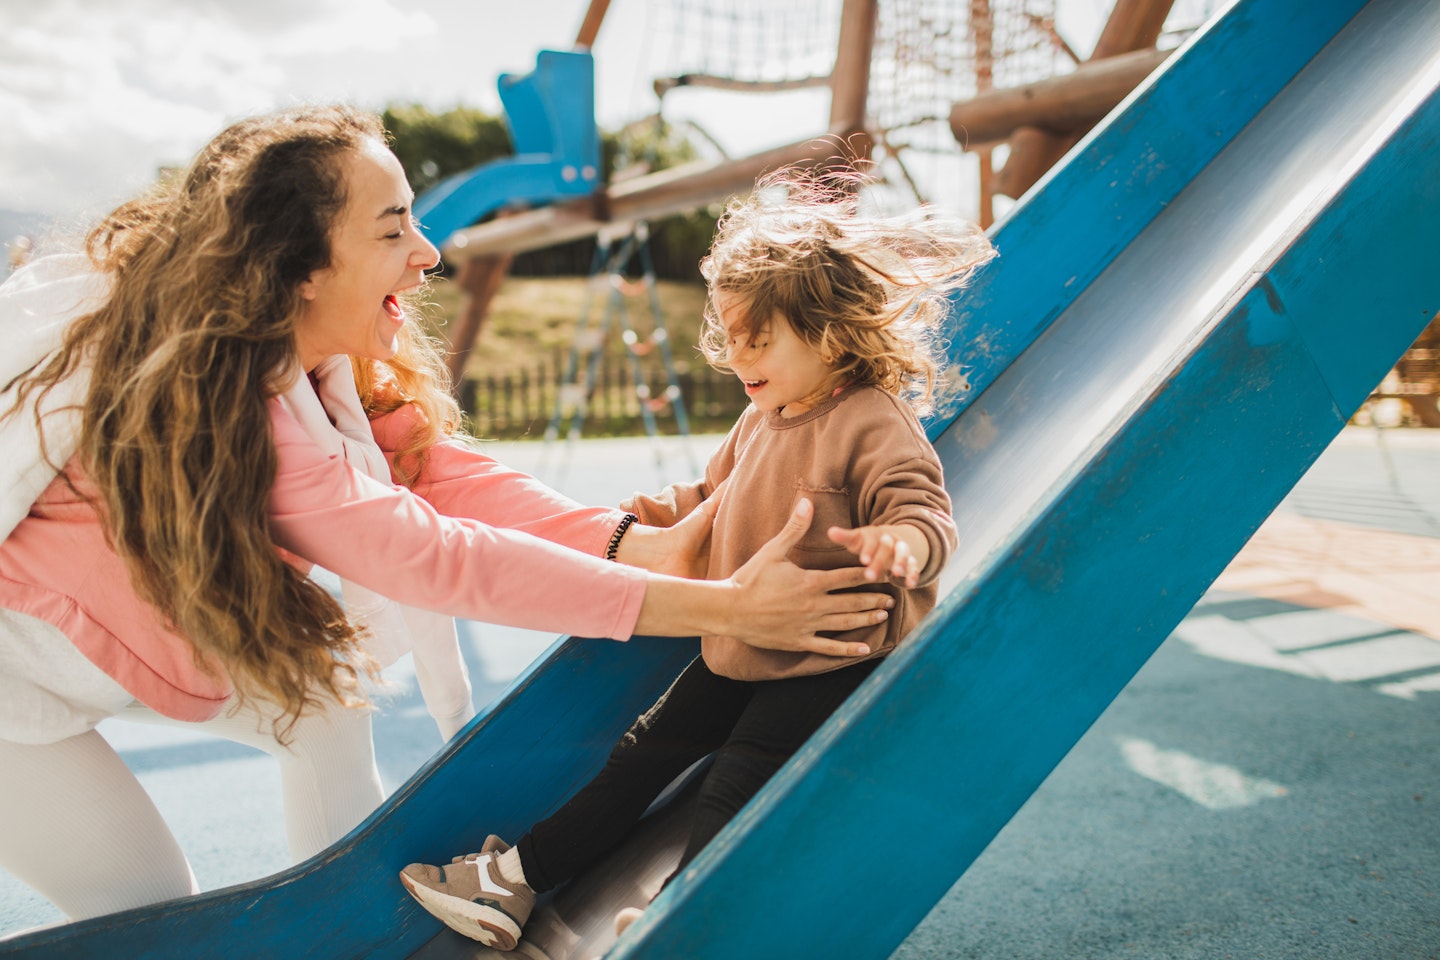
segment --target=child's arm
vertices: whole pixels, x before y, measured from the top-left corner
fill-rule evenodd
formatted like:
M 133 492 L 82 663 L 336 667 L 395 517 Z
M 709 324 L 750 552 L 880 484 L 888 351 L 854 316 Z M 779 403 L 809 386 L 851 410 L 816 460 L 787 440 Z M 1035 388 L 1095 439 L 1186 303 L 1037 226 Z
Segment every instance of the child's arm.
M 957 544 L 957 533 L 940 463 L 927 444 L 910 457 L 897 457 L 881 443 L 870 443 L 865 446 L 870 455 L 861 461 L 863 479 L 855 482 L 860 489 L 859 518 L 863 524 L 854 530 L 835 530 L 830 539 L 854 552 L 874 579 L 892 578 L 909 589 L 935 581 Z
M 702 480 L 671 485 L 656 495 L 635 494 L 621 504 L 621 509 L 636 515 L 640 522 L 632 526 L 620 542 L 615 558 L 621 562 L 654 572 L 690 578 L 705 578 L 708 568 L 709 536 L 727 478 L 734 469 L 738 450 L 748 429 L 753 429 L 754 418 L 743 415 L 709 460 Z
M 706 500 L 713 497 L 734 469 L 740 453 L 761 420 L 752 407 L 745 410 L 707 461 L 703 477 L 699 480 L 672 484 L 656 495 L 636 493 L 621 503 L 620 509 L 638 515 L 640 523 L 650 526 L 670 527 L 691 514 Z
M 712 489 L 707 478 L 703 480 L 671 484 L 657 494 L 636 493 L 620 503 L 620 509 L 637 515 L 641 524 L 654 527 L 672 527 L 695 511 L 710 495 Z
M 832 527 L 827 531 L 831 540 L 856 554 L 865 568 L 866 579 L 875 581 L 887 576 L 903 583 L 908 590 L 919 586 L 919 576 L 929 560 L 930 552 L 929 540 L 920 528 L 912 524 L 902 523 L 874 525 L 851 529 Z

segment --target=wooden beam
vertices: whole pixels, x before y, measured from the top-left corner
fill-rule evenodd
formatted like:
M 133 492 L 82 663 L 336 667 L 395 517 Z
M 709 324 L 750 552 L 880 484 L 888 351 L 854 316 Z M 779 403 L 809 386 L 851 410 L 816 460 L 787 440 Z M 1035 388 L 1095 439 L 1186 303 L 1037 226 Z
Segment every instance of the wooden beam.
M 988 149 L 977 151 L 979 164 L 978 171 L 979 200 L 978 205 L 978 221 L 981 229 L 987 229 L 994 224 L 994 206 L 993 199 L 997 192 L 992 152 Z
M 1073 73 L 1017 87 L 994 90 L 954 105 L 950 114 L 950 125 L 955 138 L 972 150 L 1008 139 L 1019 127 L 1032 127 L 1056 134 L 1068 134 L 1091 127 L 1117 104 L 1169 56 L 1171 51 L 1142 50 L 1080 65 Z
M 993 176 L 992 185 L 995 194 L 1016 199 L 1042 177 L 1079 139 L 1082 134 L 1058 134 L 1029 125 L 1015 129 L 1009 138 L 1010 154 L 1006 162 Z
M 700 87 L 747 93 L 766 93 L 785 92 L 822 86 L 831 86 L 832 75 L 815 76 L 784 80 L 756 81 L 742 80 L 703 73 L 688 73 L 677 76 L 656 78 L 651 84 L 657 98 L 662 98 L 672 90 L 683 87 Z
M 840 167 L 869 156 L 871 142 L 862 132 L 848 131 L 802 141 L 743 158 L 716 162 L 696 162 L 620 182 L 590 197 L 519 213 L 468 228 L 453 235 L 443 250 L 446 261 L 457 264 L 476 257 L 540 249 L 594 234 L 599 228 L 682 213 L 749 190 L 761 174 L 788 165 Z
M 994 87 L 993 72 L 993 22 L 989 0 L 970 0 L 970 15 L 969 20 L 974 48 L 974 64 L 976 89 L 979 94 L 988 94 Z M 978 150 L 979 159 L 978 182 L 978 214 L 979 224 L 982 229 L 988 229 L 994 223 L 993 200 L 995 193 L 993 155 L 989 149 Z
M 575 46 L 579 48 L 589 49 L 593 46 L 611 0 L 591 0 L 577 35 Z
M 460 265 L 456 281 L 466 293 L 464 303 L 452 329 L 447 331 L 451 347 L 446 359 L 451 381 L 451 390 L 458 393 L 463 381 L 469 353 L 479 336 L 491 302 L 505 279 L 513 259 L 512 254 L 500 254 L 470 260 Z
M 841 12 L 841 19 L 835 64 L 831 76 L 832 98 L 830 120 L 830 130 L 860 131 L 866 128 L 871 57 L 878 14 L 878 0 L 844 0 Z
M 1154 47 L 1175 0 L 1117 0 L 1090 56 L 1093 61 Z M 1030 187 L 1078 141 L 1086 130 L 1064 133 L 1030 132 L 1012 140 L 1006 167 L 1016 166 L 1008 175 L 1003 167 L 996 177 L 996 191 L 1016 198 Z M 1025 128 L 1033 132 L 1039 128 Z
M 1117 0 L 1089 59 L 1096 60 L 1155 46 L 1175 0 Z

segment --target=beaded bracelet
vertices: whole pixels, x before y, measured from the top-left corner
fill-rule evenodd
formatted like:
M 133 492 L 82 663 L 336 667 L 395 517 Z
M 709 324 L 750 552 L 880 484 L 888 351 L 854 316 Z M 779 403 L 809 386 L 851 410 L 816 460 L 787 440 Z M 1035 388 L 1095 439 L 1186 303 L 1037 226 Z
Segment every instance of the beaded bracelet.
M 621 540 L 632 524 L 638 522 L 638 516 L 632 513 L 627 513 L 616 528 L 609 541 L 604 555 L 605 559 L 616 560 L 619 545 Z

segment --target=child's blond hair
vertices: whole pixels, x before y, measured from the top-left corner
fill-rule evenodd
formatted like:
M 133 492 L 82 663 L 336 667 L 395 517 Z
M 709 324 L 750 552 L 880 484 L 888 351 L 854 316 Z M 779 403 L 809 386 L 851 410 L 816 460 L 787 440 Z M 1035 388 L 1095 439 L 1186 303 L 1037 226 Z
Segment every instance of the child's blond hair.
M 948 311 L 948 294 L 964 285 L 976 268 L 995 256 L 993 246 L 974 223 L 944 215 L 929 205 L 892 215 L 862 213 L 858 208 L 861 177 L 856 171 L 812 173 L 789 167 L 760 179 L 752 193 L 731 202 L 718 224 L 716 237 L 700 268 L 711 294 L 699 347 L 712 365 L 727 370 L 730 332 L 722 322 L 714 299 L 719 292 L 738 304 L 750 339 L 778 314 L 847 382 L 877 386 L 910 401 L 920 413 L 928 412 L 935 391 L 943 345 L 938 330 Z

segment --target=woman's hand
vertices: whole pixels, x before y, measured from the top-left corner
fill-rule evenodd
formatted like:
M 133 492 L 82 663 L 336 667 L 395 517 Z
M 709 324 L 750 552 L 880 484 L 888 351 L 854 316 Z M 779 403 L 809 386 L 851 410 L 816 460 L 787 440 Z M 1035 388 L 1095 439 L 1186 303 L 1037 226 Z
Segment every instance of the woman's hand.
M 616 556 L 617 561 L 655 573 L 690 579 L 704 579 L 708 570 L 710 537 L 720 498 L 718 490 L 698 507 L 671 527 L 658 527 L 633 524 L 621 540 Z
M 760 648 L 811 652 L 850 657 L 867 655 L 870 649 L 861 643 L 844 643 L 819 636 L 819 631 L 844 631 L 873 625 L 884 621 L 894 600 L 879 592 L 832 593 L 836 590 L 867 584 L 866 569 L 854 567 L 826 571 L 804 570 L 784 558 L 801 539 L 813 520 L 813 507 L 808 499 L 799 500 L 785 527 L 729 579 L 736 594 L 734 606 L 736 624 L 721 632 Z
M 863 567 L 867 580 L 873 582 L 888 576 L 911 590 L 918 586 L 919 575 L 929 557 L 929 543 L 918 528 L 907 524 L 865 526 L 853 529 L 830 527 L 827 532 L 829 539 L 857 555 Z

